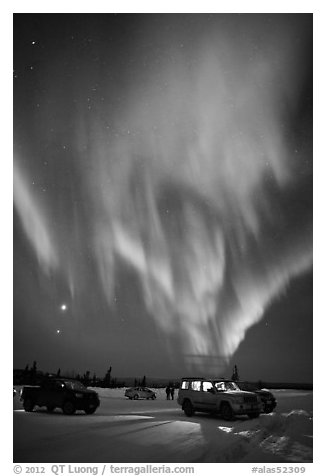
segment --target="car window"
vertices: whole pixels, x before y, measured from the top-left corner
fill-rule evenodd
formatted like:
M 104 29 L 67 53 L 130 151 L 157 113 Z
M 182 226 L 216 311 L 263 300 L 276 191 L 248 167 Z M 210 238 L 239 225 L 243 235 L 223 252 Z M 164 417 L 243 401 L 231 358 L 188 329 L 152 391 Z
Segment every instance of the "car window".
M 238 391 L 240 390 L 236 383 L 232 381 L 228 381 L 227 383 L 226 381 L 226 390 L 234 391 Z
M 187 390 L 185 389 L 189 389 L 189 381 L 182 381 L 181 388 L 182 389 Z
M 223 382 L 218 382 L 220 383 L 215 383 L 215 388 L 216 386 L 217 391 L 225 391 L 225 383 Z
M 206 392 L 211 392 L 213 388 L 213 383 L 209 381 L 204 381 L 203 384 L 203 391 Z
M 45 388 L 49 390 L 57 390 L 62 388 L 63 386 L 62 382 L 58 381 L 49 381 L 44 384 L 44 388 Z
M 225 381 L 221 382 L 217 382 L 215 383 L 215 387 L 217 390 L 218 391 L 238 391 L 240 390 L 236 383 L 232 381 Z
M 201 381 L 192 381 L 191 384 L 191 389 L 195 391 L 200 391 L 201 389 Z
M 66 381 L 63 383 L 64 382 L 60 382 L 61 386 L 67 386 L 65 387 L 71 390 L 77 391 L 81 391 L 85 390 L 85 387 L 81 382 L 77 381 Z

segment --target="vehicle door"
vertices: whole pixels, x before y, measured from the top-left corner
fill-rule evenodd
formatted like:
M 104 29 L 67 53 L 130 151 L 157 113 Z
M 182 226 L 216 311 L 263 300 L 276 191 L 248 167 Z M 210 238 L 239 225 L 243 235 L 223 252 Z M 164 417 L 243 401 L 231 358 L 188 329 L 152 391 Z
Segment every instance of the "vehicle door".
M 195 409 L 196 409 L 200 410 L 202 406 L 202 402 L 201 397 L 202 397 L 201 384 L 202 384 L 201 380 L 193 380 L 190 382 L 190 386 L 189 390 L 190 390 L 191 401 Z
M 42 394 L 42 403 L 39 405 L 50 406 L 55 406 L 53 407 L 61 406 L 64 398 L 65 388 L 64 383 L 60 381 L 52 380 L 45 383 L 43 387 Z
M 38 391 L 37 405 L 42 406 L 48 405 L 47 404 L 50 397 L 51 399 L 51 391 L 53 384 L 51 381 L 45 381 L 41 386 L 39 392 Z
M 204 411 L 212 411 L 212 412 L 216 410 L 217 402 L 217 393 L 212 382 L 210 381 L 203 381 L 201 390 L 200 395 L 200 408 Z

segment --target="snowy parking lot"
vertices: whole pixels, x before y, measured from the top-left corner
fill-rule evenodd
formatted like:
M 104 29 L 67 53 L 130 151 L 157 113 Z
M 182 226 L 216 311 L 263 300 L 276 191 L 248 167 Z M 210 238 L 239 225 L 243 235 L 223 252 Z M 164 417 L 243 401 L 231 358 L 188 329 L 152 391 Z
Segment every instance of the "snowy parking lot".
M 95 415 L 89 415 L 79 412 L 72 416 L 63 415 L 60 409 L 51 414 L 47 413 L 45 409 L 37 409 L 30 413 L 24 412 L 18 394 L 14 399 L 13 429 L 14 433 L 13 452 L 14 463 L 60 463 L 148 462 L 184 463 L 225 462 L 312 462 L 313 435 L 312 430 L 312 415 L 313 395 L 311 391 L 281 390 L 273 390 L 278 403 L 274 413 L 261 415 L 258 419 L 250 420 L 244 416 L 228 423 L 218 417 L 197 412 L 192 418 L 186 417 L 175 400 L 166 401 L 164 389 L 157 390 L 157 400 L 130 400 L 124 397 L 124 389 L 95 389 L 100 394 L 101 404 Z

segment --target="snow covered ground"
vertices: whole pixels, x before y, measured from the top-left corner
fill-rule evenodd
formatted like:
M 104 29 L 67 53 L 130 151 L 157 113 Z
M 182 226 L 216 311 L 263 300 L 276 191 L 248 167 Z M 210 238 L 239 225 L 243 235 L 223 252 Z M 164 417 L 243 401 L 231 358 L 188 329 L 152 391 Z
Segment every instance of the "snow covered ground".
M 311 391 L 283 390 L 272 390 L 278 403 L 274 413 L 261 415 L 258 419 L 250 420 L 245 416 L 231 422 L 227 422 L 215 416 L 199 413 L 190 418 L 185 416 L 176 401 L 166 401 L 164 389 L 156 389 L 157 400 L 129 400 L 124 397 L 124 389 L 103 389 L 97 388 L 102 404 L 94 415 L 86 415 L 81 412 L 71 416 L 66 416 L 59 410 L 50 415 L 42 409 L 29 413 L 23 411 L 18 396 L 14 400 L 14 463 L 92 462 L 149 463 L 155 462 L 178 463 L 230 462 L 263 463 L 289 462 L 294 463 L 312 462 L 313 431 L 312 424 L 313 396 Z

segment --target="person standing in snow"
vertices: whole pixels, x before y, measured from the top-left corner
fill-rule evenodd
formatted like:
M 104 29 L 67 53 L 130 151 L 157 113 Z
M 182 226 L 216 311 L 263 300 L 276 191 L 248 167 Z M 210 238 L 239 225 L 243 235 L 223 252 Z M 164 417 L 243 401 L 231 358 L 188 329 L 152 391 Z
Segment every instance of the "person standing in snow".
M 166 388 L 166 395 L 168 397 L 166 397 L 168 401 L 170 398 L 170 388 L 168 385 Z
M 174 401 L 174 387 L 171 387 L 170 392 L 172 401 L 173 399 Z

